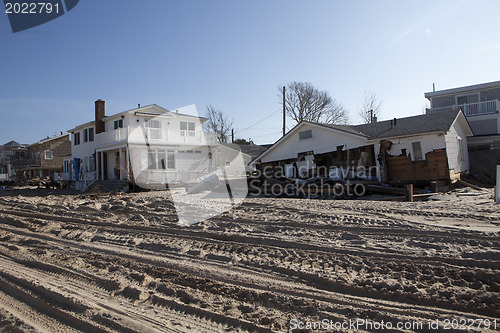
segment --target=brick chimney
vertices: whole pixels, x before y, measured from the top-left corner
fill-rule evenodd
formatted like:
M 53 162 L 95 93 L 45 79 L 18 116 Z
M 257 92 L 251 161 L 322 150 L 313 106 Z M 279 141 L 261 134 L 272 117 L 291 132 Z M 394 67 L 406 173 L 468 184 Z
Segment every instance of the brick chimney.
M 105 116 L 105 101 L 98 99 L 95 103 L 95 130 L 96 134 L 100 133 L 105 132 L 105 124 L 103 120 Z

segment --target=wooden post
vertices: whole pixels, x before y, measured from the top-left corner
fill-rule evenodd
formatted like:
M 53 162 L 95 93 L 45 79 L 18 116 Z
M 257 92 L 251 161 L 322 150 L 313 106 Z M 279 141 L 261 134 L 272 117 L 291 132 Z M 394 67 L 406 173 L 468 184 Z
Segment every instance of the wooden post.
M 496 190 L 495 188 L 496 196 L 496 203 L 500 203 L 500 165 L 497 165 L 497 169 Z
M 413 184 L 406 184 L 405 187 L 405 198 L 407 202 L 413 202 Z

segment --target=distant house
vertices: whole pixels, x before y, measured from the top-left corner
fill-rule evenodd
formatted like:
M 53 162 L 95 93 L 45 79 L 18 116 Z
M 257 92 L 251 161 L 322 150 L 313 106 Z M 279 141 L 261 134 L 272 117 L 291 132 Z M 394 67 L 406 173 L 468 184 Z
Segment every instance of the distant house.
M 467 118 L 473 132 L 473 137 L 469 138 L 468 143 L 470 149 L 474 150 L 479 149 L 479 150 L 500 149 L 500 81 L 492 82 L 455 88 L 429 92 L 424 93 L 426 98 L 430 100 L 430 109 L 426 109 L 428 113 L 440 112 L 448 110 L 456 110 L 461 109 Z
M 247 173 L 251 173 L 254 170 L 249 165 L 251 161 L 265 151 L 267 147 L 259 146 L 261 145 L 248 144 L 222 143 L 216 150 L 216 155 L 221 154 L 223 155 L 223 158 L 215 158 L 218 162 L 217 167 L 221 167 L 228 166 L 227 164 L 231 163 L 230 160 L 233 160 L 241 151 L 243 162 L 246 167 L 245 169 Z M 224 163 L 224 165 L 221 164 Z
M 453 180 L 469 170 L 467 146 L 467 137 L 473 135 L 464 113 L 459 110 L 447 110 L 442 112 L 378 122 L 356 126 L 320 124 L 307 122 L 301 122 L 269 148 L 252 161 L 249 165 L 258 165 L 262 170 L 267 167 L 272 169 L 279 166 L 284 170 L 287 176 L 305 176 L 304 170 L 336 167 L 348 169 L 362 167 L 368 171 L 365 177 L 386 182 L 413 182 L 437 180 L 441 179 Z
M 63 135 L 44 139 L 27 147 L 27 159 L 17 161 L 16 168 L 18 173 L 21 178 L 26 178 L 37 177 L 44 178 L 48 177 L 55 181 L 57 177 L 63 171 L 64 165 L 64 161 L 71 153 L 71 144 L 69 134 L 61 134 Z
M 21 144 L 15 141 L 11 141 L 1 146 L 0 147 L 0 182 L 4 182 L 13 181 L 17 179 L 16 170 L 16 165 L 21 161 L 25 160 L 27 156 L 27 145 Z
M 112 181 L 137 182 L 139 176 L 141 182 L 164 184 L 167 176 L 180 181 L 187 179 L 197 174 L 210 173 L 215 166 L 212 159 L 213 155 L 212 149 L 217 145 L 215 134 L 204 132 L 203 125 L 207 118 L 173 112 L 155 104 L 136 108 L 108 116 L 105 115 L 105 102 L 98 99 L 95 103 L 95 119 L 69 130 L 72 136 L 71 158 L 65 162 L 70 166 L 71 177 L 77 184 L 77 188 L 81 189 L 95 181 Z M 144 169 L 140 176 L 132 172 L 137 168 Z

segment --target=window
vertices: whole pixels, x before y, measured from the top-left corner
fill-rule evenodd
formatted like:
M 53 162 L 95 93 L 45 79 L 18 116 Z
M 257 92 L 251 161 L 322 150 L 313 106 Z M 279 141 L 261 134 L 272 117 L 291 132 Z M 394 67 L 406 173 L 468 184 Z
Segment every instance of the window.
M 147 123 L 146 124 L 147 130 L 148 128 L 147 135 L 148 139 L 153 140 L 160 140 L 161 138 L 161 122 L 158 120 L 149 120 L 145 122 Z
M 180 124 L 181 136 L 195 136 L 195 123 L 193 122 L 185 122 L 181 121 Z
M 123 128 L 123 119 L 119 119 L 119 120 L 114 121 L 114 128 L 115 130 L 119 128 Z
M 53 158 L 53 154 L 52 150 L 45 150 L 44 152 L 44 156 L 45 160 L 52 160 Z
M 156 170 L 175 169 L 175 155 L 173 151 L 155 150 L 148 150 L 148 170 Z
M 304 140 L 310 138 L 312 138 L 312 130 L 310 129 L 308 130 L 307 130 L 299 132 L 299 138 L 300 140 Z
M 413 142 L 412 145 L 413 154 L 414 160 L 419 160 L 423 159 L 423 156 L 421 147 L 421 143 L 419 142 Z
M 88 142 L 88 129 L 84 129 L 83 134 L 83 140 L 84 142 Z
M 89 128 L 88 131 L 88 138 L 89 142 L 93 142 L 94 140 L 94 128 Z
M 80 143 L 80 132 L 76 132 L 78 133 L 74 133 L 74 145 L 79 145 Z
M 456 99 L 457 105 L 469 104 L 473 103 L 477 103 L 479 102 L 479 98 L 478 94 L 469 94 L 471 95 L 467 95 L 457 96 Z
M 459 161 L 464 161 L 464 155 L 463 144 L 463 140 L 460 138 L 458 138 L 458 157 Z
M 167 154 L 167 167 L 170 169 L 175 169 L 175 155 L 173 151 L 168 151 Z
M 148 151 L 148 168 L 149 170 L 153 170 L 157 169 L 157 160 L 156 151 Z

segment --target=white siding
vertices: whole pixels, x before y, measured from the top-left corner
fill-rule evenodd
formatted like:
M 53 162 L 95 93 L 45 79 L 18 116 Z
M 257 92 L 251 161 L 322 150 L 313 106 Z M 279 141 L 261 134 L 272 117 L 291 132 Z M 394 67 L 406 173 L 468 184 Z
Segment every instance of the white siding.
M 450 170 L 454 169 L 455 173 L 458 173 L 470 170 L 469 169 L 469 159 L 468 154 L 466 133 L 460 121 L 455 121 L 450 130 L 445 136 L 446 140 L 446 144 L 448 161 Z M 462 146 L 460 150 L 459 146 L 459 142 L 458 138 L 462 140 Z M 462 151 L 462 157 L 464 158 L 460 159 L 460 151 Z
M 438 149 L 443 149 L 447 147 L 445 142 L 444 135 L 432 134 L 427 135 L 423 135 L 400 138 L 389 139 L 393 144 L 389 152 L 391 155 L 396 156 L 401 155 L 402 149 L 406 149 L 407 154 L 411 154 L 412 160 L 414 160 L 414 156 L 412 148 L 412 142 L 420 142 L 422 153 L 423 158 L 425 159 L 425 154 L 433 150 Z M 379 142 L 374 143 L 375 149 L 375 154 L 377 157 L 380 151 L 380 146 Z
M 260 160 L 264 163 L 288 159 L 292 159 L 297 158 L 297 154 L 302 152 L 313 151 L 315 155 L 333 151 L 336 151 L 336 146 L 345 145 L 344 150 L 358 147 L 366 145 L 366 139 L 347 133 L 311 125 L 307 124 L 303 124 L 293 133 L 283 141 L 276 146 Z M 306 130 L 312 130 L 312 138 L 301 140 L 299 138 L 299 133 Z

